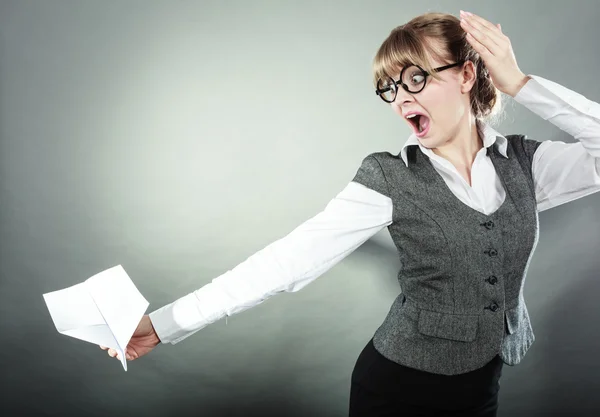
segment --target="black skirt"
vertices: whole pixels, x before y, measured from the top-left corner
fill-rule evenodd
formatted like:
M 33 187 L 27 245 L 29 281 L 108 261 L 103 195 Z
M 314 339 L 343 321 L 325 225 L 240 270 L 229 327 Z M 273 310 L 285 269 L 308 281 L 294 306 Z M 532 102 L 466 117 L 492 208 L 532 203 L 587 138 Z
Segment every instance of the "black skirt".
M 384 357 L 375 349 L 372 338 L 367 344 L 359 356 L 352 373 L 349 412 L 349 417 L 433 416 L 496 417 L 498 405 L 499 382 L 502 372 L 503 362 L 498 354 L 483 367 L 467 373 L 455 375 L 444 375 L 431 373 L 403 366 Z

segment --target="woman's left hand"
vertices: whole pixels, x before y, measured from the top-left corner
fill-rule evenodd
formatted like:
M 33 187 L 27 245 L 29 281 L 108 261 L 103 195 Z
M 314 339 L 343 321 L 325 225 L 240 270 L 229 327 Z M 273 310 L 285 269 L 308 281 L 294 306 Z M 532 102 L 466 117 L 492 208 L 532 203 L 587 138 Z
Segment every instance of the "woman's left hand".
M 496 26 L 484 19 L 471 13 L 461 11 L 461 25 L 467 34 L 466 38 L 483 60 L 490 74 L 493 83 L 497 89 L 504 93 L 514 97 L 529 79 L 519 68 L 512 48 L 510 40 L 506 35 L 502 33 L 500 24 Z

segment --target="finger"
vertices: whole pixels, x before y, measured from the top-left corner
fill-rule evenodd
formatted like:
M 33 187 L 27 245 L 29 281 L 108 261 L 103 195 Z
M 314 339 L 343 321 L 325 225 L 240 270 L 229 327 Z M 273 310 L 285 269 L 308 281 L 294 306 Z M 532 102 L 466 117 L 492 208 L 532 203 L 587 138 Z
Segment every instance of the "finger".
M 108 347 L 100 345 L 99 345 L 101 349 L 106 350 L 108 349 Z
M 466 32 L 472 36 L 489 50 L 492 54 L 496 55 L 499 54 L 502 49 L 501 45 L 502 42 L 491 37 L 488 31 L 484 31 L 482 26 L 466 18 L 461 21 L 461 25 Z
M 507 38 L 498 28 L 490 22 L 483 18 L 474 14 L 466 12 L 461 13 L 461 20 L 465 20 L 467 24 L 480 31 L 486 36 L 490 37 L 495 43 L 501 46 L 506 42 Z
M 132 355 L 131 355 L 129 350 L 126 348 L 124 352 L 125 356 L 127 360 L 131 360 L 133 359 Z
M 497 27 L 487 20 L 477 15 L 471 13 L 471 14 L 466 17 L 475 24 L 479 25 L 483 28 L 489 31 L 490 35 L 495 35 L 499 37 L 500 37 L 499 29 Z
M 470 43 L 473 47 L 474 50 L 479 53 L 480 56 L 485 59 L 490 56 L 494 54 L 488 50 L 488 48 L 476 39 L 470 34 L 468 33 L 466 37 L 466 38 Z
M 495 25 L 488 21 L 475 15 L 474 14 L 471 18 L 472 21 L 477 22 L 482 25 L 482 28 L 485 28 L 485 33 L 489 36 L 499 45 L 503 48 L 505 48 L 506 44 L 510 42 L 509 38 L 503 33 L 502 33 L 500 24 Z
M 127 356 L 128 354 L 131 360 L 138 359 L 140 355 L 139 354 L 135 349 L 136 348 L 127 348 L 125 352 Z
M 116 350 L 111 348 L 109 349 L 108 350 L 108 355 L 112 357 L 115 357 L 117 354 Z

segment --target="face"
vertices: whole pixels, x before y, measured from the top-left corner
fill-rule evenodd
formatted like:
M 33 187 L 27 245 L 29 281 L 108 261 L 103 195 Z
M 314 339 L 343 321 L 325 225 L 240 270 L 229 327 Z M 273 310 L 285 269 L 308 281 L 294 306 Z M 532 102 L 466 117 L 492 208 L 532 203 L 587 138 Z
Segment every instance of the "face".
M 449 143 L 471 124 L 470 91 L 476 79 L 475 67 L 472 62 L 468 61 L 462 65 L 439 72 L 440 82 L 431 76 L 427 77 L 424 89 L 418 93 L 414 94 L 409 93 L 400 86 L 394 102 L 390 104 L 392 108 L 409 126 L 416 133 L 420 132 L 418 128 L 405 116 L 411 112 L 417 112 L 425 116 L 420 118 L 420 123 L 427 128 L 420 134 L 416 134 L 420 142 L 425 148 L 440 148 Z M 448 64 L 432 60 L 434 69 Z M 402 67 L 393 78 L 398 79 Z

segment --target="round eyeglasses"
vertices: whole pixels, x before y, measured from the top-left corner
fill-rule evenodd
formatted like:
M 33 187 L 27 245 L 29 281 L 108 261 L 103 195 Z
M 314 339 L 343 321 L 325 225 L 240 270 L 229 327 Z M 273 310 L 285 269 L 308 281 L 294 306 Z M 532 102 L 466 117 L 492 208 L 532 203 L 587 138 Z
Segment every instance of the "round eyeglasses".
M 377 85 L 376 94 L 381 97 L 384 102 L 391 103 L 395 101 L 398 89 L 398 85 L 400 85 L 408 92 L 412 94 L 418 93 L 423 90 L 426 84 L 426 79 L 431 74 L 417 65 L 411 65 L 403 68 L 400 74 L 400 78 L 396 81 L 389 77 L 385 77 L 378 80 Z M 460 61 L 453 64 L 439 67 L 434 69 L 435 72 L 439 72 L 462 64 L 466 61 Z

